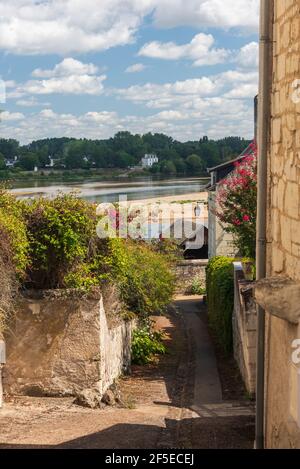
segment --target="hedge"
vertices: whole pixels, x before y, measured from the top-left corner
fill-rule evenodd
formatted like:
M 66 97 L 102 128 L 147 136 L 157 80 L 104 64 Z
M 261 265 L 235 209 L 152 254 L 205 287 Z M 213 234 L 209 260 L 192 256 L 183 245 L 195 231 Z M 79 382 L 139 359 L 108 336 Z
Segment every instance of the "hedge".
M 214 257 L 209 262 L 207 269 L 207 290 L 208 312 L 209 322 L 216 334 L 220 344 L 226 353 L 230 353 L 233 349 L 232 330 L 232 316 L 234 305 L 234 282 L 233 259 L 225 257 Z

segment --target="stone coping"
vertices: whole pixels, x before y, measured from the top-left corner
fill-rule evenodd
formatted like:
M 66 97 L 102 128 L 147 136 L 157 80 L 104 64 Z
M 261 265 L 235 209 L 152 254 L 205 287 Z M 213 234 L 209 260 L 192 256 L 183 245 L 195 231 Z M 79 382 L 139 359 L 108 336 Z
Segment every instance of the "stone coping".
M 204 259 L 193 259 L 189 260 L 182 260 L 178 261 L 176 265 L 179 266 L 207 266 L 209 261 Z
M 64 289 L 42 290 L 33 290 L 35 289 L 23 290 L 21 293 L 20 300 L 24 299 L 31 300 L 86 300 L 92 300 L 99 301 L 102 295 L 100 287 L 95 287 L 87 292 L 83 290 L 79 289 Z
M 261 280 L 255 284 L 255 298 L 258 304 L 266 311 L 270 314 L 296 325 L 300 323 L 300 283 L 297 282 L 287 277 L 271 277 Z

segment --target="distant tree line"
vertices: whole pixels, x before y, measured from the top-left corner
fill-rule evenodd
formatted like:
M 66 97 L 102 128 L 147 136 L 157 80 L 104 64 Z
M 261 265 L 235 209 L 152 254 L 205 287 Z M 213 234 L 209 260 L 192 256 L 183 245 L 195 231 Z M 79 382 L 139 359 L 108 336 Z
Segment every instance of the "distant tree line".
M 54 168 L 79 169 L 104 168 L 119 168 L 124 169 L 137 166 L 146 153 L 155 153 L 158 157 L 159 163 L 154 165 L 150 171 L 156 174 L 170 175 L 185 174 L 201 175 L 206 173 L 206 168 L 215 166 L 239 155 L 251 141 L 238 137 L 229 137 L 218 140 L 211 140 L 206 136 L 197 141 L 179 142 L 166 135 L 157 133 L 149 133 L 142 135 L 134 135 L 126 131 L 116 133 L 115 137 L 104 140 L 77 139 L 71 138 L 50 138 L 34 141 L 27 145 L 21 146 L 16 139 L 0 139 L 0 170 L 5 170 L 8 161 L 13 161 L 16 156 L 18 159 L 15 166 L 23 170 L 32 170 L 36 167 L 45 168 L 50 165 L 50 158 L 54 163 Z

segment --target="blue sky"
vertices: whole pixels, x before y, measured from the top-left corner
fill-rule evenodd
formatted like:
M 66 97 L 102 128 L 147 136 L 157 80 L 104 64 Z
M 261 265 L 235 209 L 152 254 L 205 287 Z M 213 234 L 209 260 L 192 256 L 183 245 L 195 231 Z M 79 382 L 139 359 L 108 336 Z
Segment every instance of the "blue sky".
M 214 139 L 235 134 L 249 138 L 253 137 L 253 98 L 257 92 L 258 72 L 258 0 L 40 0 L 0 0 L 1 15 L 0 28 L 0 77 L 6 88 L 5 100 L 0 91 L 1 108 L 0 137 L 17 138 L 23 143 L 39 138 L 68 136 L 73 137 L 106 138 L 123 129 L 134 133 L 163 132 L 181 141 L 198 139 L 205 134 Z

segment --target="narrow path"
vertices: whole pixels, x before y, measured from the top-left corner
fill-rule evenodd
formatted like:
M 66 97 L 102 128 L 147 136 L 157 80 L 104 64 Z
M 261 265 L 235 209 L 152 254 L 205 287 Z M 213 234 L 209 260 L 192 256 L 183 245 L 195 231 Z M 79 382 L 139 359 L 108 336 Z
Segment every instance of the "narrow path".
M 0 448 L 16 447 L 21 448 L 130 448 L 253 448 L 253 430 L 254 426 L 253 409 L 245 402 L 222 400 L 222 390 L 214 348 L 207 328 L 205 307 L 199 298 L 178 298 L 170 315 L 156 318 L 156 327 L 165 331 L 167 338 L 168 353 L 153 364 L 145 367 L 134 366 L 132 375 L 124 378 L 119 382 L 124 403 L 123 407 L 114 407 L 96 410 L 84 409 L 73 404 L 72 399 L 18 398 L 8 402 L 0 412 Z
M 205 449 L 218 448 L 252 448 L 254 439 L 254 409 L 244 398 L 241 402 L 234 400 L 223 400 L 223 394 L 214 347 L 208 330 L 206 306 L 196 297 L 178 297 L 175 303 L 177 309 L 181 312 L 185 326 L 187 341 L 187 355 L 185 359 L 186 373 L 186 387 L 184 395 L 184 401 L 180 421 L 178 422 L 179 430 L 177 434 L 176 446 L 182 448 L 201 448 Z
M 222 390 L 213 345 L 207 327 L 205 319 L 201 314 L 199 307 L 199 299 L 191 298 L 183 298 L 176 301 L 177 308 L 179 308 L 183 315 L 189 343 L 192 350 L 194 362 L 194 392 L 192 409 L 196 411 L 200 410 L 203 404 L 208 404 L 212 403 L 216 404 L 222 402 Z

